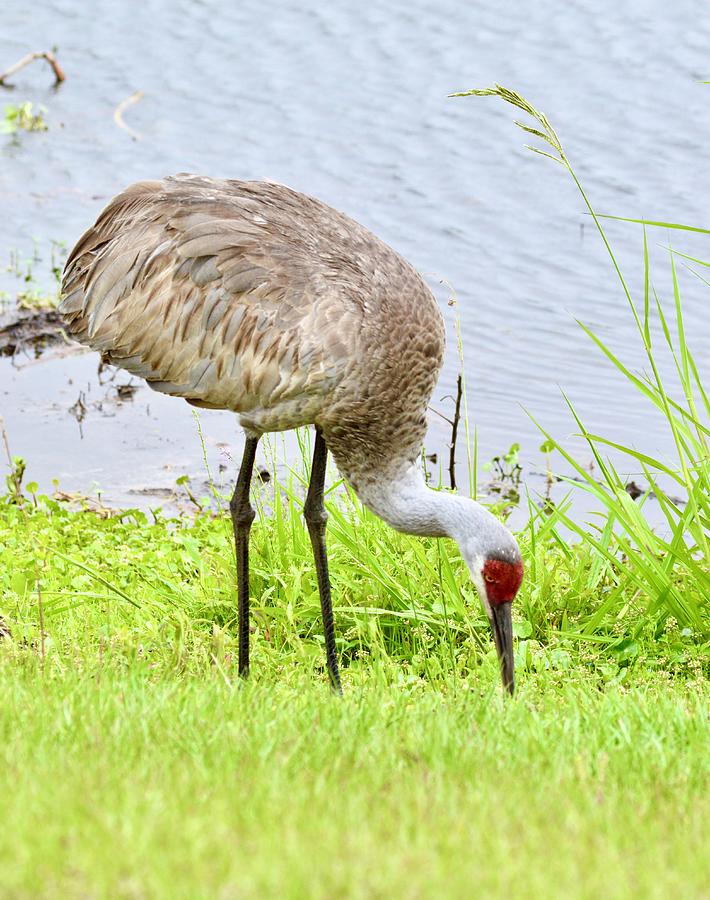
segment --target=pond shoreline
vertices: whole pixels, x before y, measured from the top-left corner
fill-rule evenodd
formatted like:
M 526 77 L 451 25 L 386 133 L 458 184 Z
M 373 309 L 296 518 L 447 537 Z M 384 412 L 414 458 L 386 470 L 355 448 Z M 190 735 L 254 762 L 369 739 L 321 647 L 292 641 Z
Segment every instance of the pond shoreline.
M 145 383 L 120 369 L 102 364 L 98 355 L 68 338 L 56 307 L 30 309 L 6 305 L 0 308 L 0 398 L 3 392 L 2 368 L 8 367 L 12 389 L 26 381 L 51 385 L 44 398 L 35 390 L 25 403 L 12 390 L 4 392 L 12 397 L 9 415 L 3 403 L 12 452 L 27 458 L 29 478 L 39 482 L 46 493 L 51 483 L 64 498 L 115 511 L 134 508 L 194 509 L 194 496 L 209 497 L 217 480 L 221 491 L 231 491 L 230 478 L 235 477 L 241 452 L 241 433 L 234 414 L 227 411 L 196 411 L 172 397 L 152 392 Z M 496 455 L 478 476 L 477 495 L 501 513 L 511 513 L 511 524 L 522 527 L 527 517 L 525 494 L 529 490 L 537 507 L 554 506 L 568 490 L 561 475 L 546 470 L 541 460 L 521 468 L 515 444 L 507 454 Z M 448 486 L 449 424 L 439 415 L 430 415 L 426 460 L 430 482 Z M 259 465 L 265 479 L 286 471 L 300 452 L 295 431 L 261 443 Z M 470 492 L 463 423 L 460 423 L 456 469 L 458 490 Z M 52 446 L 76 461 L 69 471 L 54 464 L 46 448 L 49 431 Z M 636 475 L 629 475 L 628 492 L 635 499 L 643 494 Z M 38 444 L 27 444 L 22 434 L 41 431 Z M 94 467 L 92 478 L 82 478 L 89 456 Z M 582 492 L 576 491 L 575 501 L 581 510 Z M 237 433 L 236 442 L 224 438 Z M 172 446 L 173 452 L 165 452 L 165 444 Z M 119 443 L 128 449 L 117 453 Z M 53 373 L 45 379 L 40 372 Z

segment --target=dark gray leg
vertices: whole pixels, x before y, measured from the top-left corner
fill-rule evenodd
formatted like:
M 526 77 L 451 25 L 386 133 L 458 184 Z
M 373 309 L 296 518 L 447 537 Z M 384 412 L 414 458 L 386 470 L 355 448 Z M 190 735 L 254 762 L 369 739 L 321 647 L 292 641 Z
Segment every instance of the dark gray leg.
M 317 428 L 311 475 L 308 491 L 304 507 L 304 513 L 313 549 L 322 611 L 328 670 L 333 690 L 342 695 L 336 651 L 334 626 L 325 536 L 326 525 L 328 516 L 324 504 L 324 486 L 326 470 L 327 452 L 326 444 L 321 431 Z
M 249 669 L 249 534 L 255 514 L 249 499 L 251 479 L 256 450 L 259 438 L 247 436 L 240 469 L 234 493 L 230 502 L 230 509 L 235 538 L 238 586 L 238 605 L 239 651 L 238 668 L 240 676 L 247 677 Z

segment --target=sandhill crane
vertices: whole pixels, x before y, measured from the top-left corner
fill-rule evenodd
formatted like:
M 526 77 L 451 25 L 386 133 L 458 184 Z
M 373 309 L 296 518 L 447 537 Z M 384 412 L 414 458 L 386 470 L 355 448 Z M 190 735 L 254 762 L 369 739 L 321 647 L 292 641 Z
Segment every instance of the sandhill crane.
M 328 672 L 334 688 L 340 690 L 325 539 L 326 515 L 323 496 L 328 448 L 339 469 L 364 504 L 398 531 L 421 536 L 451 537 L 458 543 L 491 624 L 505 688 L 514 692 L 511 605 L 524 575 L 521 556 L 514 537 L 489 511 L 471 499 L 428 488 L 419 462 L 427 407 L 442 364 L 445 344 L 443 320 L 433 295 L 409 263 L 360 224 L 321 202 L 276 183 L 223 180 L 185 174 L 134 184 L 112 200 L 72 250 L 64 272 L 60 310 L 73 337 L 101 353 L 106 361 L 144 378 L 157 391 L 185 398 L 191 405 L 236 411 L 247 438 L 230 510 L 236 543 L 240 675 L 249 669 L 249 611 L 248 540 L 254 513 L 248 496 L 258 440 L 263 433 L 315 424 L 313 464 L 304 510 L 313 550 L 323 617 Z

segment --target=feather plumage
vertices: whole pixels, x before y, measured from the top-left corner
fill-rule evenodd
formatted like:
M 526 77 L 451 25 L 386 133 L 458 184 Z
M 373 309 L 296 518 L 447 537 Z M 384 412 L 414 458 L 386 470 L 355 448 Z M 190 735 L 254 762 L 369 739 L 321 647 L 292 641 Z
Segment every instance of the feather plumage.
M 102 352 L 106 360 L 143 377 L 155 389 L 184 398 L 197 405 L 234 410 L 251 431 L 280 430 L 314 422 L 322 428 L 342 470 L 353 479 L 366 474 L 363 460 L 370 453 L 370 467 L 381 455 L 374 449 L 386 439 L 392 451 L 390 461 L 409 461 L 417 454 L 425 430 L 425 411 L 442 363 L 444 344 L 443 324 L 436 302 L 419 275 L 405 260 L 361 225 L 319 201 L 271 182 L 220 181 L 189 174 L 133 185 L 112 200 L 72 250 L 64 270 L 62 311 L 73 337 Z

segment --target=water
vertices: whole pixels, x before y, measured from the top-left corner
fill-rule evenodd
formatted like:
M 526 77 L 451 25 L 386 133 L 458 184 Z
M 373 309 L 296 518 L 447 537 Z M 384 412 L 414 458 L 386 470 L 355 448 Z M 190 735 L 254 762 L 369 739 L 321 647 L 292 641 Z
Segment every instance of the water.
M 512 124 L 513 110 L 494 99 L 446 99 L 449 92 L 499 82 L 517 89 L 548 113 L 597 211 L 706 225 L 710 175 L 705 159 L 710 133 L 707 51 L 710 12 L 687 0 L 672 4 L 551 2 L 505 8 L 491 0 L 470 4 L 390 0 L 386 4 L 214 2 L 152 0 L 139 4 L 53 0 L 31 8 L 14 0 L 4 5 L 0 35 L 0 67 L 8 66 L 29 50 L 56 47 L 68 80 L 55 91 L 50 72 L 37 62 L 14 78 L 15 89 L 0 94 L 8 103 L 29 99 L 47 106 L 48 133 L 0 139 L 0 260 L 15 248 L 28 255 L 34 238 L 43 250 L 54 239 L 72 244 L 111 196 L 132 181 L 185 170 L 227 177 L 274 179 L 321 198 L 365 224 L 405 255 L 425 275 L 445 308 L 450 352 L 433 405 L 447 414 L 458 368 L 453 316 L 460 315 L 472 412 L 484 460 L 518 440 L 527 475 L 541 468 L 540 437 L 525 408 L 558 437 L 575 431 L 559 391 L 563 386 L 591 430 L 662 456 L 673 449 L 662 425 L 592 349 L 574 319 L 587 322 L 636 369 L 644 364 L 626 303 L 580 197 L 562 168 L 523 149 L 524 137 Z M 0 360 L 0 404 L 14 452 L 28 457 L 31 476 L 47 486 L 55 475 L 68 490 L 102 485 L 110 501 L 127 502 L 146 486 L 167 486 L 183 471 L 200 473 L 202 454 L 188 405 L 141 389 L 131 403 L 102 402 L 94 356 L 69 356 L 41 362 Z M 706 287 L 681 272 L 689 334 L 701 365 L 710 345 Z M 217 413 L 201 416 L 211 462 L 229 464 L 222 445 L 238 456 L 240 440 L 233 416 Z M 636 226 L 610 222 L 608 231 L 634 289 L 640 287 L 641 233 Z M 658 229 L 650 234 L 657 288 L 667 298 L 670 290 L 665 250 L 670 236 Z M 138 142 L 112 121 L 116 106 L 138 89 L 145 97 L 125 112 L 125 121 L 143 137 Z M 448 426 L 432 415 L 428 449 L 444 451 Z M 674 232 L 674 245 L 707 256 L 702 239 Z M 82 390 L 90 402 L 81 429 L 68 411 Z M 578 439 L 569 444 L 585 457 Z

